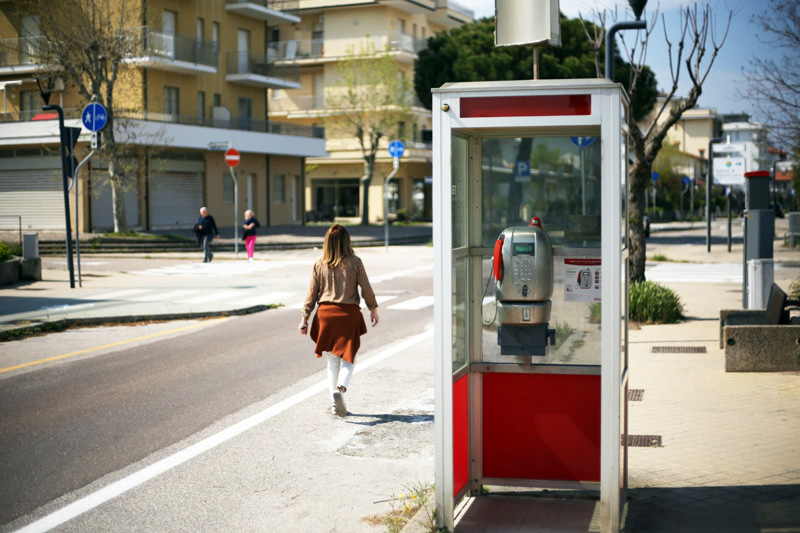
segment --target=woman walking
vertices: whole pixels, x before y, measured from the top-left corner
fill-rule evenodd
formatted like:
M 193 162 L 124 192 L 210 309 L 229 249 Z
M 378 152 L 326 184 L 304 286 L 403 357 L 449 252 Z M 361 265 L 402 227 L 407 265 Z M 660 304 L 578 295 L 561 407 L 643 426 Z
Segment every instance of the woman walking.
M 254 259 L 254 252 L 257 235 L 256 227 L 257 228 L 261 226 L 255 217 L 253 211 L 248 209 L 244 214 L 245 219 L 243 225 L 244 232 L 243 235 L 248 257 L 248 262 L 252 263 Z
M 315 307 L 319 304 L 311 326 L 311 338 L 316 343 L 315 353 L 318 358 L 326 355 L 329 386 L 333 413 L 341 417 L 346 416 L 347 412 L 343 396 L 346 391 L 354 369 L 355 356 L 360 346 L 360 336 L 366 333 L 367 329 L 360 307 L 359 286 L 365 302 L 371 313 L 371 322 L 373 327 L 378 324 L 377 302 L 361 260 L 355 255 L 351 245 L 348 231 L 342 225 L 334 224 L 326 233 L 323 246 L 323 255 L 314 265 L 309 290 L 302 311 L 302 318 L 298 329 L 305 336 L 308 332 L 308 319 Z

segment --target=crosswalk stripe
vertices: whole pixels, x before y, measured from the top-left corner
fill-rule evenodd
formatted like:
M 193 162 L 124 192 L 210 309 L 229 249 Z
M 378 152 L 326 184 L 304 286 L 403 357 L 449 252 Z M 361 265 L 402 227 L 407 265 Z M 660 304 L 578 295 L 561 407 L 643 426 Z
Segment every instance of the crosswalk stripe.
M 138 301 L 142 302 L 159 301 L 170 299 L 176 300 L 179 297 L 198 292 L 197 291 L 191 290 L 174 290 L 176 291 L 161 292 L 147 295 L 131 299 L 131 301 Z
M 429 296 L 421 296 L 389 306 L 386 308 L 396 310 L 420 310 L 426 307 L 432 306 L 434 304 L 434 300 L 433 296 Z
M 710 264 L 686 264 L 667 263 L 655 265 L 646 269 L 645 274 L 646 279 L 656 282 L 691 282 L 714 283 L 741 283 L 743 279 L 743 266 L 739 264 L 722 263 Z
M 81 296 L 80 299 L 102 300 L 121 299 L 124 297 L 130 296 L 134 294 L 140 294 L 147 291 L 147 289 L 130 289 L 128 290 L 123 290 L 107 293 L 89 295 L 85 296 Z
M 195 297 L 189 299 L 177 300 L 177 302 L 194 304 L 199 303 L 206 303 L 226 299 L 242 295 L 242 290 L 229 290 L 227 291 L 221 291 Z
M 271 292 L 247 299 L 241 300 L 238 304 L 244 308 L 259 305 L 263 305 L 283 303 L 282 300 L 292 297 L 295 293 L 287 292 Z
M 378 304 L 381 304 L 392 300 L 397 298 L 397 295 L 376 295 L 376 300 Z

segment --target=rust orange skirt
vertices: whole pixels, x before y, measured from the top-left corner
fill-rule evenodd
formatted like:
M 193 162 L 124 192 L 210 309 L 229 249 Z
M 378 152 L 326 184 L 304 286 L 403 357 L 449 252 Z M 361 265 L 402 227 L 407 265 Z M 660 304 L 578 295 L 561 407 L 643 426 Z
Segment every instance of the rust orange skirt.
M 357 352 L 360 346 L 360 336 L 368 331 L 359 305 L 353 304 L 321 303 L 318 307 L 312 322 L 310 333 L 311 339 L 316 343 L 315 352 L 317 358 L 322 357 L 323 352 L 329 352 L 340 357 L 346 361 L 353 363 Z

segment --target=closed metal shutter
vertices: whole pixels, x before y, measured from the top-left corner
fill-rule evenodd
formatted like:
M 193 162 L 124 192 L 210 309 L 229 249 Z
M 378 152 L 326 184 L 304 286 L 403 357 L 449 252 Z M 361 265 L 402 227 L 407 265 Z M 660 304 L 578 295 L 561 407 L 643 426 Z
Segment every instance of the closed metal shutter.
M 101 177 L 93 176 L 90 196 L 92 209 L 91 213 L 92 217 L 92 231 L 100 231 L 113 230 L 113 212 L 112 189 L 106 177 Z M 127 223 L 129 228 L 135 228 L 139 227 L 139 223 L 138 184 L 134 182 L 133 186 L 124 192 L 124 199 Z
M 0 171 L 0 220 L 0 229 L 19 229 L 19 219 L 15 216 L 22 215 L 22 229 L 51 230 L 65 230 L 64 201 L 61 170 L 17 170 L 13 171 Z
M 203 174 L 158 174 L 151 179 L 150 192 L 150 202 L 151 224 L 152 229 L 183 229 L 193 227 L 199 216 L 199 210 L 203 205 Z

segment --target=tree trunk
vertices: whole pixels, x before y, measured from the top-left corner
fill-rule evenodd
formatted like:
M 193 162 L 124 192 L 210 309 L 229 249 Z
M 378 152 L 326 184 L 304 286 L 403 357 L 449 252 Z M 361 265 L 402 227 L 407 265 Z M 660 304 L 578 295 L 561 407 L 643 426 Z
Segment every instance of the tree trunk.
M 647 184 L 650 178 L 652 165 L 643 160 L 638 159 L 629 170 L 628 194 L 629 198 L 629 225 L 628 242 L 630 255 L 629 278 L 631 282 L 645 281 L 646 245 L 644 231 L 643 218 L 645 213 L 644 202 Z
M 123 177 L 115 174 L 115 163 L 113 159 L 109 163 L 109 180 L 112 191 L 112 204 L 114 224 L 114 232 L 119 233 L 127 230 L 127 223 L 124 199 L 124 189 L 122 181 Z
M 365 157 L 364 174 L 361 179 L 362 189 L 362 199 L 361 222 L 362 225 L 369 225 L 369 191 L 374 173 L 375 163 L 374 158 Z

